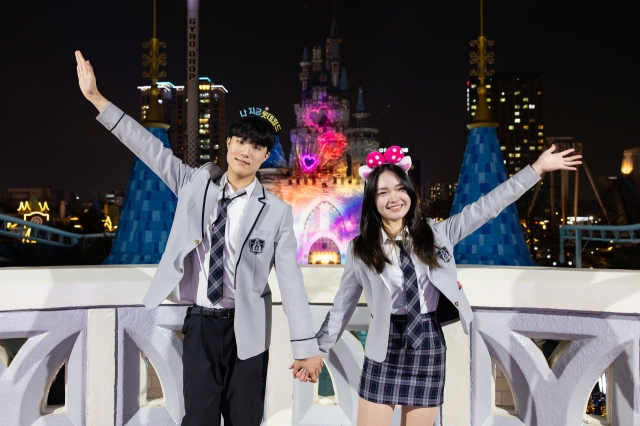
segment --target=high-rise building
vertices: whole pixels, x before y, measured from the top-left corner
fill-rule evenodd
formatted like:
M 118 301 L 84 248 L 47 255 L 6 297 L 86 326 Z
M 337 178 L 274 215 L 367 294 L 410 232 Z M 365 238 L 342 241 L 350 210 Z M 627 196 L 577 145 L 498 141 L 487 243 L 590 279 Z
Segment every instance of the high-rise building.
M 199 111 L 197 164 L 201 165 L 210 161 L 219 165 L 222 170 L 226 170 L 226 139 L 225 120 L 226 112 L 225 107 L 227 90 L 224 86 L 212 84 L 211 80 L 207 77 L 199 77 Z M 186 94 L 184 86 L 177 86 L 169 82 L 158 82 L 159 94 L 159 102 L 162 106 L 164 118 L 170 127 L 167 131 L 170 143 L 175 155 L 184 161 L 186 160 Z M 139 86 L 141 101 L 141 117 L 143 121 L 149 108 L 150 91 L 151 86 Z
M 544 149 L 543 98 L 543 78 L 541 73 L 497 73 L 486 78 L 486 101 L 493 117 L 498 124 L 496 129 L 498 140 L 509 178 L 534 161 Z M 475 117 L 478 106 L 477 77 L 472 77 L 467 83 L 467 110 L 472 121 Z

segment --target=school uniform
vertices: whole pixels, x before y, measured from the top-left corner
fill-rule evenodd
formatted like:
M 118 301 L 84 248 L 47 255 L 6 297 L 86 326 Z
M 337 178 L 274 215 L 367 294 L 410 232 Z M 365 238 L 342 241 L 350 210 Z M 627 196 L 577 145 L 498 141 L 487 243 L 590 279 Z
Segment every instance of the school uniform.
M 363 399 L 378 403 L 426 407 L 435 407 L 443 404 L 444 375 L 446 360 L 446 346 L 441 327 L 460 320 L 464 331 L 468 335 L 473 314 L 463 289 L 458 288 L 453 248 L 458 242 L 473 232 L 516 200 L 540 180 L 540 176 L 529 166 L 484 196 L 464 208 L 460 213 L 440 222 L 426 221 L 433 231 L 439 267 L 431 267 L 423 263 L 412 253 L 407 253 L 403 244 L 390 240 L 383 232 L 381 236 L 385 249 L 393 247 L 389 257 L 392 262 L 380 275 L 353 255 L 353 241 L 349 244 L 346 265 L 333 305 L 317 335 L 320 352 L 327 353 L 343 333 L 355 309 L 363 290 L 371 315 L 365 351 L 365 358 L 359 394 Z
M 298 360 L 320 355 L 312 324 L 312 317 L 297 260 L 297 248 L 291 207 L 263 187 L 256 178 L 247 188 L 234 192 L 216 164 L 208 163 L 197 169 L 184 164 L 157 139 L 137 122 L 110 103 L 96 118 L 168 185 L 178 198 L 177 206 L 171 230 L 163 256 L 144 299 L 146 307 L 152 310 L 166 299 L 177 303 L 190 305 L 182 330 L 185 335 L 183 346 L 184 395 L 186 414 L 182 421 L 184 426 L 219 425 L 222 414 L 226 425 L 258 426 L 263 418 L 268 356 L 271 335 L 272 301 L 268 278 L 271 268 L 275 266 L 289 325 L 293 357 Z

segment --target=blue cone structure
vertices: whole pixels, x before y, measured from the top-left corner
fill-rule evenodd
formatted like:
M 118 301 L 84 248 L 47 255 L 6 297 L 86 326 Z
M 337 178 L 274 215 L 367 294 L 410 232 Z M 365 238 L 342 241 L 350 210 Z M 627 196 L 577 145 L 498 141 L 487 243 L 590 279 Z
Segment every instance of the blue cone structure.
M 454 255 L 457 264 L 508 265 L 515 266 L 537 266 L 529 253 L 515 203 L 505 209 L 495 218 L 491 220 L 456 245 L 454 249 Z M 507 179 L 506 169 L 503 162 L 503 156 L 498 143 L 495 127 L 480 127 L 471 129 L 468 140 L 451 213 L 451 215 L 459 213 L 467 205 L 476 201 L 482 196 L 489 192 Z
M 287 168 L 287 163 L 281 143 L 279 138 L 276 134 L 274 145 L 271 150 L 269 158 L 262 164 L 260 168 Z
M 108 264 L 158 264 L 166 245 L 177 205 L 177 198 L 164 182 L 140 160 L 136 156 L 130 177 L 122 210 L 119 219 L 117 231 L 110 254 L 103 263 Z M 161 128 L 148 128 L 149 131 L 162 141 L 165 147 L 170 148 L 166 130 Z

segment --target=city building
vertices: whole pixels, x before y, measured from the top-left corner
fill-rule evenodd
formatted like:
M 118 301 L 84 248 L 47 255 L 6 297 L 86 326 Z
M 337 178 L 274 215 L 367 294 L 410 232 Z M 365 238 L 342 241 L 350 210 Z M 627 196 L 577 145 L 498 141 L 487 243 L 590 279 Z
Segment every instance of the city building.
M 493 117 L 498 124 L 496 130 L 499 144 L 509 178 L 527 165 L 535 161 L 545 146 L 543 115 L 543 75 L 539 73 L 498 73 L 486 77 L 486 101 Z M 478 94 L 477 89 L 479 82 L 476 75 L 467 82 L 467 109 L 471 121 L 475 118 L 478 106 Z
M 125 198 L 126 192 L 125 190 L 112 190 L 112 191 L 105 193 L 105 202 L 108 204 L 114 204 L 120 207 L 122 207 Z
M 225 109 L 227 90 L 223 85 L 214 85 L 208 77 L 199 77 L 199 97 L 198 101 L 199 109 L 197 165 L 201 165 L 210 161 L 218 164 L 222 169 L 226 171 L 226 154 L 225 150 L 226 130 L 226 109 Z M 175 155 L 184 162 L 186 157 L 186 120 L 187 116 L 186 103 L 186 94 L 184 86 L 177 86 L 170 82 L 158 82 L 157 85 L 159 90 L 158 101 L 162 106 L 163 117 L 166 123 L 170 126 L 167 130 L 170 143 Z M 151 86 L 139 86 L 141 107 L 141 120 L 146 119 L 151 93 Z

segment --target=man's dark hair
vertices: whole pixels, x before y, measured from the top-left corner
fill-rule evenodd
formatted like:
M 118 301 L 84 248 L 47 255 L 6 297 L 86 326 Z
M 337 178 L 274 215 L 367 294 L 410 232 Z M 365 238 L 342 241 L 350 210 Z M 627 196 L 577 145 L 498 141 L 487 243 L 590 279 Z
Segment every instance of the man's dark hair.
M 273 147 L 275 140 L 275 128 L 266 120 L 256 116 L 248 116 L 241 119 L 232 124 L 229 130 L 228 137 L 230 138 L 235 136 L 246 142 L 262 147 L 266 147 L 269 153 Z

